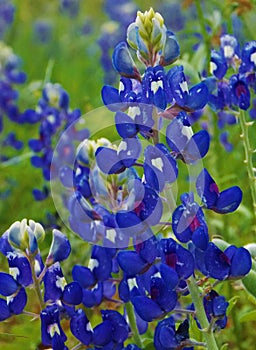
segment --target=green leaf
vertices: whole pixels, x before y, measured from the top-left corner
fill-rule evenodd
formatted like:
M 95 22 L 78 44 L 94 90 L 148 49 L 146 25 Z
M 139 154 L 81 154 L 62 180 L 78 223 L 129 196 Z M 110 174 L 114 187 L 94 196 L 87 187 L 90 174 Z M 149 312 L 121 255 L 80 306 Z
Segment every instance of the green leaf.
M 227 343 L 226 343 L 222 345 L 220 349 L 220 350 L 224 350 L 228 349 L 229 344 Z
M 243 315 L 239 318 L 239 322 L 244 322 L 255 321 L 256 319 L 256 310 L 252 310 L 254 311 L 251 311 Z
M 228 299 L 229 305 L 227 309 L 227 316 L 229 315 L 239 299 L 239 296 L 236 296 L 232 297 L 229 301 Z

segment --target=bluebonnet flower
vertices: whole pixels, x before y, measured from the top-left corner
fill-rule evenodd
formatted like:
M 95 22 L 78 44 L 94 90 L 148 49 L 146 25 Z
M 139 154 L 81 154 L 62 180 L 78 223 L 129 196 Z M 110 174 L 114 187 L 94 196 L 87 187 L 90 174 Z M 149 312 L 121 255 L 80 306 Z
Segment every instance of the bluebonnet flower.
M 155 260 L 158 254 L 157 240 L 154 236 L 145 241 L 135 245 L 135 251 L 124 250 L 119 252 L 117 255 L 117 259 L 118 263 L 123 271 L 125 272 L 127 276 L 134 276 L 143 272 L 147 270 Z
M 43 44 L 45 44 L 49 42 L 51 40 L 52 36 L 52 23 L 46 20 L 36 20 L 34 24 L 34 31 L 35 41 L 37 41 Z
M 188 320 L 183 321 L 179 326 L 177 330 L 175 328 L 175 319 L 171 316 L 159 322 L 155 330 L 154 339 L 154 343 L 155 349 L 160 350 L 173 350 L 182 347 L 182 349 L 194 349 L 191 347 L 184 347 L 185 343 L 189 338 L 189 325 Z
M 60 8 L 61 12 L 65 13 L 66 14 L 70 17 L 73 18 L 78 16 L 80 8 L 80 0 L 60 0 Z
M 72 111 L 69 108 L 69 97 L 66 91 L 58 84 L 47 83 L 43 89 L 42 94 L 42 98 L 40 99 L 36 110 L 27 109 L 22 116 L 24 122 L 33 123 L 40 122 L 39 131 L 39 138 L 29 140 L 29 145 L 32 150 L 40 155 L 33 155 L 31 158 L 31 162 L 34 167 L 42 169 L 42 172 L 45 180 L 50 181 L 50 171 L 52 177 L 57 176 L 58 174 L 57 161 L 55 164 L 56 169 L 51 165 L 53 156 L 53 152 L 56 141 L 56 134 L 60 133 L 63 129 L 67 129 L 75 121 L 80 117 L 80 110 L 76 109 Z M 58 156 L 67 160 L 72 158 L 75 150 L 67 143 L 66 147 L 63 143 L 58 149 L 64 152 Z M 48 196 L 49 192 L 44 186 L 43 190 L 36 189 L 33 193 L 36 200 L 42 200 Z M 80 140 L 81 134 L 72 127 L 68 134 L 72 133 L 74 138 Z M 86 135 L 86 131 L 82 134 Z M 65 142 L 64 138 L 61 142 Z
M 40 315 L 41 319 L 41 331 L 42 343 L 45 345 L 50 345 L 55 349 L 68 349 L 65 345 L 65 340 L 66 342 L 67 338 L 60 324 L 60 312 L 57 306 L 58 305 L 50 305 L 45 308 L 45 309 L 41 311 Z
M 195 264 L 194 263 L 194 258 L 192 254 L 188 250 L 184 248 L 174 240 L 171 238 L 167 238 L 169 239 L 164 239 L 160 240 L 159 244 L 161 255 L 161 259 L 162 263 L 167 265 L 176 271 L 180 279 L 186 279 L 190 277 L 193 273 Z
M 115 253 L 115 248 L 114 250 L 98 246 L 94 246 L 92 250 L 91 258 L 87 267 L 80 265 L 75 265 L 72 270 L 72 274 L 74 281 L 76 281 L 80 284 L 82 288 L 83 296 L 82 301 L 85 306 L 90 307 L 100 304 L 103 299 L 104 295 L 104 283 L 111 275 L 113 267 L 112 263 L 112 259 Z M 115 294 L 115 288 L 111 293 L 111 294 Z
M 248 250 L 242 247 L 238 248 L 233 245 L 229 246 L 224 252 L 217 247 L 214 243 L 210 242 L 207 249 L 205 250 L 204 261 L 206 270 L 210 276 L 219 280 L 228 279 L 226 278 L 233 279 L 240 278 L 246 275 L 250 271 L 252 264 L 250 253 L 249 254 Z
M 12 147 L 17 150 L 19 150 L 23 148 L 23 142 L 19 140 L 16 138 L 16 134 L 14 132 L 10 132 L 5 138 L 2 143 L 3 148 L 4 147 L 8 146 Z
M 19 94 L 15 87 L 16 84 L 23 84 L 26 79 L 25 73 L 20 70 L 21 62 L 20 58 L 16 56 L 12 49 L 3 42 L 1 42 L 0 45 L 0 133 L 4 130 L 5 121 L 5 117 L 8 117 L 9 120 L 15 123 L 22 123 L 22 118 L 20 114 L 19 109 L 17 105 L 17 101 Z M 11 15 L 10 10 L 14 9 L 12 4 L 6 1 L 1 0 L 0 5 L 0 36 L 1 34 L 1 24 L 4 24 L 1 20 L 1 15 L 7 16 Z M 14 133 L 9 133 L 6 138 L 3 142 L 3 146 L 8 144 L 17 149 L 21 149 L 23 145 L 21 141 L 17 140 Z M 1 151 L 0 158 L 2 160 L 9 160 Z
M 165 265 L 166 264 L 160 264 L 159 266 L 155 266 L 150 269 L 146 276 L 145 285 L 145 290 L 148 294 L 138 295 L 132 296 L 131 300 L 138 315 L 145 321 L 150 322 L 154 319 L 158 318 L 169 312 L 175 308 L 177 301 L 177 294 L 175 290 L 178 284 L 178 275 L 174 269 Z
M 178 173 L 178 169 L 177 164 L 175 159 L 169 152 L 168 148 L 163 144 L 158 143 L 154 146 L 147 146 L 144 152 L 144 164 L 143 166 L 145 179 L 148 185 L 160 192 L 164 190 L 165 183 L 173 183 L 177 179 Z
M 0 38 L 2 39 L 5 33 L 8 28 L 12 23 L 14 18 L 15 8 L 11 1 L 7 0 L 1 0 L 0 3 Z
M 17 315 L 22 313 L 25 306 L 27 302 L 27 296 L 23 285 L 18 282 L 11 274 L 3 273 L 5 272 L 0 272 L 0 295 L 6 297 L 6 299 L 0 298 L 0 320 L 2 321 L 10 317 L 15 314 Z M 19 275 L 19 270 L 17 266 L 16 268 L 13 268 L 13 274 L 15 270 Z M 19 268 L 22 269 L 22 265 L 20 265 Z M 20 279 L 21 283 L 23 281 Z
M 175 235 L 180 242 L 186 243 L 192 240 L 196 247 L 200 249 L 205 250 L 207 247 L 209 239 L 207 226 L 205 218 L 202 210 L 199 206 L 194 200 L 193 193 L 186 193 L 181 196 L 182 204 L 176 208 L 172 215 L 172 225 L 173 231 Z
M 171 121 L 166 130 L 166 140 L 169 147 L 170 147 L 175 158 L 180 159 L 186 163 L 191 164 L 204 157 L 208 151 L 209 147 L 210 140 L 208 132 L 206 130 L 202 130 L 194 134 L 193 132 L 186 114 L 184 112 L 180 112 L 176 118 Z
M 222 329 L 226 327 L 227 321 L 226 311 L 229 304 L 226 300 L 224 296 L 220 296 L 215 290 L 212 290 L 204 296 L 203 301 L 203 302 L 207 317 L 209 321 L 209 323 L 213 317 L 214 321 L 214 329 L 222 328 L 220 329 Z
M 217 185 L 206 169 L 203 169 L 199 175 L 197 179 L 196 184 L 198 194 L 202 199 L 203 205 L 207 208 L 212 210 L 218 213 L 223 214 L 235 211 L 241 203 L 242 197 L 242 191 L 238 186 L 234 186 L 227 189 L 221 192 L 220 193 Z

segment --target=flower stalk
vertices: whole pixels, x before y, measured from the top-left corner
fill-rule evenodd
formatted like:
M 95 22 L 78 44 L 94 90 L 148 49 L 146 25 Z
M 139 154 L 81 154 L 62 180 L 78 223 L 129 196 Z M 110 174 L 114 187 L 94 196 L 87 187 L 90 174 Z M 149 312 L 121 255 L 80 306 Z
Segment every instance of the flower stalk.
M 256 185 L 255 168 L 253 167 L 252 156 L 254 150 L 251 148 L 249 136 L 249 128 L 252 124 L 254 122 L 247 122 L 246 119 L 246 112 L 242 110 L 241 109 L 240 115 L 240 119 L 239 117 L 242 132 L 240 136 L 242 140 L 245 153 L 245 158 L 244 163 L 246 164 L 248 175 L 252 199 L 253 211 L 255 217 L 256 219 Z
M 187 281 L 189 290 L 191 295 L 192 299 L 196 312 L 196 316 L 203 330 L 207 330 L 203 332 L 204 339 L 208 349 L 214 350 L 218 350 L 218 347 L 211 327 L 206 315 L 203 304 L 199 289 L 196 282 L 195 278 L 192 275 Z
M 138 347 L 142 348 L 143 345 L 142 344 L 139 333 L 137 328 L 135 316 L 133 307 L 131 303 L 132 302 L 129 302 L 125 304 L 125 308 L 126 308 L 127 315 L 131 329 L 133 334 L 133 338 L 135 343 Z

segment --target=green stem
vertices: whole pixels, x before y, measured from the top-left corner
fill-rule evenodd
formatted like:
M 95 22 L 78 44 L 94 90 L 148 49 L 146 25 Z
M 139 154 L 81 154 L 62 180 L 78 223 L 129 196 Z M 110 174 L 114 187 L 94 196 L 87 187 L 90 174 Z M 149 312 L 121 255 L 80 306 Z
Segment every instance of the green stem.
M 137 328 L 135 316 L 133 306 L 131 303 L 132 302 L 129 302 L 125 304 L 125 306 L 129 322 L 133 334 L 133 338 L 136 345 L 140 348 L 142 348 L 143 345 L 142 344 L 139 333 Z
M 50 82 L 51 78 L 54 65 L 54 63 L 55 63 L 53 59 L 50 59 L 48 62 L 46 69 L 45 74 L 43 85 L 43 87 L 46 83 Z
M 207 349 L 212 350 L 218 350 L 218 347 L 211 328 L 206 315 L 205 312 L 202 300 L 198 286 L 197 286 L 195 278 L 192 275 L 187 281 L 189 290 L 190 292 L 195 309 L 196 313 L 196 316 L 203 330 L 203 334 L 207 347 Z
M 201 28 L 201 32 L 204 40 L 206 53 L 206 62 L 207 66 L 206 68 L 208 75 L 210 72 L 210 66 L 211 52 L 211 48 L 209 36 L 206 29 L 205 21 L 203 12 L 200 0 L 195 0 L 195 4 L 197 12 L 197 14 L 199 22 Z
M 250 145 L 249 134 L 249 127 L 255 122 L 247 122 L 246 119 L 246 112 L 241 110 L 240 115 L 240 119 L 239 117 L 242 133 L 241 135 L 240 135 L 243 142 L 243 145 L 245 153 L 245 158 L 244 163 L 246 164 L 249 180 L 249 184 L 250 186 L 253 205 L 253 210 L 255 218 L 256 218 L 256 178 L 254 173 L 255 169 L 254 170 L 252 159 L 252 155 L 254 151 L 251 147 Z
M 33 285 L 33 286 L 38 298 L 40 306 L 40 309 L 43 310 L 45 306 L 43 298 L 41 291 L 40 284 L 40 282 L 36 275 L 35 268 L 35 262 L 34 255 L 32 255 L 28 254 L 28 258 L 30 263 L 32 273 Z
M 22 155 L 14 157 L 8 160 L 1 163 L 0 166 L 1 167 L 3 168 L 17 164 L 29 158 L 33 155 L 35 154 L 33 152 L 29 152 L 27 153 L 26 153 Z

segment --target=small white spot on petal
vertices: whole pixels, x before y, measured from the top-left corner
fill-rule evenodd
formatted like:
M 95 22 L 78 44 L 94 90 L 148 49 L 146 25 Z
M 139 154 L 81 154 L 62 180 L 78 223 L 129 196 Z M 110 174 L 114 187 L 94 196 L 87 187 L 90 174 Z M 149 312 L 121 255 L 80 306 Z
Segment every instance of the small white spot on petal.
M 18 278 L 16 277 L 20 275 L 20 270 L 16 267 L 11 267 L 13 268 L 9 268 L 9 272 L 11 276 L 12 274 L 12 276 L 15 280 Z
M 227 45 L 225 46 L 224 47 L 224 56 L 227 58 L 232 58 L 234 54 L 234 48 L 232 46 L 228 45 Z
M 111 242 L 115 243 L 116 235 L 116 230 L 114 229 L 108 229 L 110 230 L 106 230 L 106 238 L 110 240 Z
M 127 142 L 124 141 L 121 141 L 121 144 L 120 142 L 117 152 L 118 155 L 121 151 L 126 151 L 127 149 Z
M 160 81 L 152 81 L 151 84 L 151 91 L 155 94 L 158 90 L 160 88 L 164 89 L 163 88 L 163 84 L 162 80 L 158 80 Z
M 159 272 L 155 273 L 155 274 L 151 276 L 151 278 L 155 277 L 156 278 L 161 278 L 161 276 L 160 272 Z
M 163 166 L 164 166 L 162 158 L 158 157 L 160 158 L 152 159 L 151 161 L 152 165 L 158 169 L 158 170 L 162 172 L 163 170 Z
M 211 61 L 210 64 L 210 73 L 213 74 L 217 68 L 217 66 L 215 62 Z
M 134 120 L 137 115 L 140 115 L 140 108 L 136 106 L 137 107 L 129 107 L 128 114 L 133 120 Z
M 179 85 L 183 93 L 186 93 L 184 92 L 188 93 L 189 92 L 187 83 L 188 82 L 184 81 L 179 84 Z
M 138 287 L 137 283 L 136 278 L 131 278 L 127 280 L 127 281 L 129 288 L 130 292 L 134 287 L 138 288 Z
M 253 53 L 252 53 L 250 57 L 250 61 L 253 62 L 256 67 L 256 52 L 255 52 Z
M 123 81 L 120 81 L 119 86 L 119 92 L 121 92 L 125 90 L 125 87 L 123 83 L 121 82 Z
M 96 259 L 91 258 L 89 262 L 88 267 L 91 271 L 95 268 L 99 266 L 99 261 Z
M 47 331 L 50 335 L 51 338 L 53 338 L 53 337 L 56 332 L 59 336 L 60 334 L 60 330 L 57 323 L 56 323 L 49 325 Z
M 67 283 L 64 277 L 61 277 L 57 276 L 56 285 L 56 287 L 60 288 L 63 292 L 65 286 L 66 286 Z
M 89 321 L 86 325 L 86 331 L 91 332 L 89 331 L 93 332 L 92 326 L 91 325 Z

